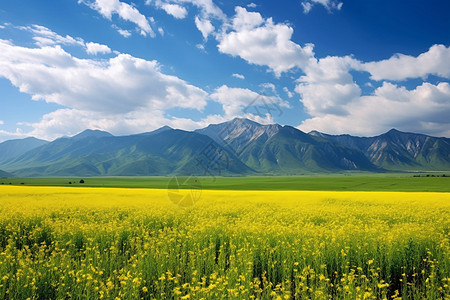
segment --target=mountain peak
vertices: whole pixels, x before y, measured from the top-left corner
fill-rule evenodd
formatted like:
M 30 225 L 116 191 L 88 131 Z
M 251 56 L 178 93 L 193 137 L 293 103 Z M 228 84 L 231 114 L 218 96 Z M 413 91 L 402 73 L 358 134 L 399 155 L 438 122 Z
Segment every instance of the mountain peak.
M 264 126 L 261 124 L 246 118 L 244 118 L 237 117 L 232 120 L 228 122 L 224 122 L 226 123 L 237 124 L 244 124 L 254 126 Z
M 327 134 L 325 134 L 316 130 L 312 130 L 314 131 L 310 131 L 308 134 L 312 136 L 320 137 L 327 136 Z
M 164 126 L 159 128 L 153 131 L 140 134 L 141 135 L 149 136 L 161 133 L 162 132 L 164 132 L 170 130 L 175 130 L 171 127 L 166 125 Z
M 99 130 L 98 130 L 87 129 L 82 132 L 72 137 L 72 138 L 77 139 L 82 139 L 90 137 L 94 137 L 98 138 L 103 137 L 109 137 L 113 136 L 113 135 L 107 132 Z
M 385 133 L 390 135 L 395 134 L 399 134 L 404 133 L 394 128 L 391 129 L 387 132 Z
M 167 125 L 164 126 L 156 130 L 168 130 L 173 129 L 173 128 Z

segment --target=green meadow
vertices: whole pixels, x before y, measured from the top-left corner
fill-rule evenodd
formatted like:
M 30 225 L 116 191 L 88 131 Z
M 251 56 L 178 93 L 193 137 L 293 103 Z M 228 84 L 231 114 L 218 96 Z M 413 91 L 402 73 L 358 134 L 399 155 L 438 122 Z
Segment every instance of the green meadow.
M 284 176 L 238 177 L 198 177 L 197 179 L 203 190 L 290 190 L 321 191 L 387 191 L 422 192 L 450 192 L 450 174 L 441 173 L 429 174 L 391 174 L 365 174 L 333 175 L 327 176 L 323 175 L 311 176 Z M 0 184 L 9 185 L 42 186 L 73 186 L 96 187 L 127 188 L 142 188 L 163 189 L 167 188 L 172 177 L 102 177 L 80 178 L 74 177 L 72 178 L 24 178 L 0 179 Z M 189 185 L 180 185 L 180 188 L 190 188 Z M 180 177 L 178 181 L 183 182 L 185 177 Z M 80 183 L 81 179 L 85 183 Z

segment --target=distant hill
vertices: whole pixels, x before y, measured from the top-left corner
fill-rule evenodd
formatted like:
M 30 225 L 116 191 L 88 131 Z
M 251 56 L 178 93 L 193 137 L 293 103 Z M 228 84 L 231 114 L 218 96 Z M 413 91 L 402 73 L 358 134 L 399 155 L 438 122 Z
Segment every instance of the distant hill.
M 329 141 L 363 152 L 368 159 L 374 164 L 387 170 L 398 171 L 415 171 L 426 170 L 443 171 L 450 170 L 450 139 L 433 137 L 421 134 L 406 133 L 393 129 L 386 133 L 375 137 L 356 137 L 348 135 L 328 135 L 312 131 L 311 135 L 319 136 Z
M 365 171 L 376 172 L 399 171 L 450 171 L 450 139 L 397 131 L 393 130 L 375 137 L 356 137 L 349 135 L 328 135 L 317 131 L 305 133 L 291 126 L 283 126 L 276 124 L 264 125 L 245 119 L 237 118 L 228 122 L 212 125 L 192 132 L 173 129 L 166 126 L 152 132 L 126 136 L 114 136 L 110 133 L 97 130 L 87 130 L 75 136 L 60 138 L 52 142 L 30 139 L 10 141 L 0 144 L 0 169 L 20 177 L 59 176 L 159 176 L 179 174 L 188 175 L 222 175 L 229 176 L 252 175 L 293 175 L 313 173 L 329 173 L 347 171 Z M 12 145 L 18 149 L 13 156 Z
M 0 178 L 10 178 L 15 176 L 10 173 L 0 170 Z
M 203 158 L 202 151 L 209 148 L 219 151 L 223 149 L 207 136 L 198 133 L 164 128 L 151 133 L 116 137 L 106 133 L 87 131 L 70 138 L 61 138 L 38 148 L 32 150 L 10 161 L 2 166 L 7 170 L 13 170 L 17 176 L 115 176 L 142 176 L 176 174 L 183 174 L 188 175 L 192 174 L 203 175 L 209 171 L 200 163 L 207 164 L 212 162 Z M 217 163 L 208 168 L 215 168 L 220 170 L 221 175 L 238 174 L 249 174 L 254 172 L 229 152 L 230 159 L 219 167 Z
M 29 138 L 9 140 L 4 142 L 0 143 L 0 164 L 20 155 L 21 155 L 28 151 L 48 143 L 47 141 L 34 138 L 35 137 L 29 137 Z

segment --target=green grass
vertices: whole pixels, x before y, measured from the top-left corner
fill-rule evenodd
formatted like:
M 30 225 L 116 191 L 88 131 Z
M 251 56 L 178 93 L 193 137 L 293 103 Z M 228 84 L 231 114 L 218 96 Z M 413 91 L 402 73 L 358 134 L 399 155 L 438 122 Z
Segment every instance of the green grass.
M 445 177 L 415 177 L 411 174 L 378 174 L 370 175 L 365 174 L 361 175 L 300 176 L 280 177 L 275 176 L 259 177 L 198 177 L 203 189 L 230 190 L 303 190 L 344 191 L 395 191 L 418 192 L 450 192 L 450 174 Z M 70 186 L 103 187 L 138 188 L 167 189 L 171 177 L 94 177 L 90 178 L 84 178 L 85 184 L 79 184 L 80 178 L 26 178 L 0 179 L 0 184 L 8 185 L 47 186 Z M 435 176 L 442 176 L 441 172 Z

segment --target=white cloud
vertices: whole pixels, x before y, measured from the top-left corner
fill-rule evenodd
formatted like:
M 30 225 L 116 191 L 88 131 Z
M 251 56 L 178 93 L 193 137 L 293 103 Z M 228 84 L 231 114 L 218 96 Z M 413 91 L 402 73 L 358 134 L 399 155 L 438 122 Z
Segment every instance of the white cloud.
M 32 136 L 33 135 L 23 133 L 23 132 L 21 129 L 17 128 L 16 130 L 12 132 L 4 130 L 0 130 L 0 143 L 4 141 L 14 139 L 18 139 Z
M 112 52 L 108 46 L 92 42 L 85 43 L 84 40 L 78 37 L 74 38 L 68 35 L 65 36 L 65 37 L 58 34 L 46 27 L 38 25 L 34 25 L 28 26 L 17 27 L 18 29 L 27 31 L 33 34 L 32 40 L 33 39 L 38 47 L 52 46 L 59 45 L 70 45 L 81 46 L 85 48 L 88 54 L 96 55 L 99 53 L 107 54 Z
M 301 4 L 303 8 L 304 13 L 307 14 L 310 12 L 313 6 L 311 3 L 312 2 L 302 2 Z
M 200 15 L 204 18 L 213 18 L 225 21 L 227 19 L 226 16 L 219 7 L 214 4 L 212 0 L 154 0 L 156 1 L 147 0 L 145 3 L 148 5 L 152 4 L 157 7 L 165 10 L 168 14 L 172 14 L 166 10 L 166 7 L 171 6 L 177 6 L 176 10 L 179 10 L 183 12 L 187 12 L 185 5 L 191 5 L 197 7 L 200 11 Z
M 103 54 L 111 53 L 111 49 L 108 46 L 96 43 L 91 42 L 87 42 L 89 43 L 86 43 L 86 52 L 89 54 L 96 55 L 100 53 Z
M 255 12 L 249 12 L 244 8 L 240 7 L 236 7 L 236 14 L 233 20 L 232 31 L 219 38 L 220 42 L 218 46 L 220 52 L 240 57 L 252 64 L 267 66 L 279 77 L 282 73 L 296 67 L 303 68 L 314 55 L 313 50 L 313 45 L 309 44 L 303 47 L 291 41 L 293 30 L 291 27 L 285 24 L 274 24 L 271 18 L 264 20 L 260 14 Z
M 303 121 L 299 128 L 304 131 L 317 130 L 329 133 L 338 134 L 347 133 L 361 135 L 373 135 L 382 133 L 394 127 L 406 131 L 420 132 L 435 135 L 444 135 L 449 136 L 450 128 L 450 121 L 446 121 L 450 115 L 449 84 L 445 82 L 437 85 L 425 83 L 412 90 L 386 82 L 374 91 L 372 96 L 362 96 L 361 87 L 353 80 L 352 71 L 369 71 L 374 79 L 380 80 L 384 78 L 394 80 L 419 77 L 431 74 L 447 78 L 450 71 L 447 67 L 449 59 L 446 48 L 440 45 L 431 47 L 429 51 L 416 57 L 398 55 L 388 60 L 379 62 L 363 63 L 350 56 L 342 57 L 327 57 L 319 59 L 311 59 L 303 68 L 304 75 L 299 78 L 295 91 L 300 94 L 303 105 L 312 118 Z M 372 82 L 366 82 L 365 86 L 374 88 Z
M 249 12 L 244 8 L 240 7 L 236 7 L 235 10 L 236 10 L 236 14 L 232 21 L 232 26 L 235 31 L 238 31 L 251 30 L 256 28 L 263 24 L 265 20 L 264 19 L 259 12 Z
M 28 31 L 33 34 L 33 39 L 37 46 L 41 47 L 45 46 L 62 45 L 79 45 L 84 46 L 84 41 L 80 38 L 74 38 L 68 35 L 64 37 L 54 32 L 46 27 L 38 25 L 28 26 L 18 27 L 19 29 Z
M 262 95 L 248 89 L 238 88 L 231 88 L 225 85 L 223 85 L 215 90 L 210 96 L 211 99 L 221 104 L 225 114 L 222 118 L 227 119 L 231 119 L 235 117 L 244 117 L 263 124 L 274 123 L 273 117 L 278 115 L 273 115 L 275 114 L 282 113 L 280 106 L 286 106 L 286 103 L 281 99 L 279 97 Z
M 235 73 L 231 75 L 233 76 L 232 77 L 239 79 L 240 79 L 244 80 L 245 78 L 245 76 L 241 74 Z
M 342 106 L 346 112 L 346 116 L 333 114 L 320 115 L 304 121 L 298 128 L 304 131 L 318 130 L 326 133 L 337 134 L 348 133 L 352 134 L 369 136 L 381 134 L 392 128 L 396 128 L 403 131 L 419 132 L 439 136 L 450 136 L 450 100 L 450 85 L 446 83 L 440 83 L 436 85 L 425 83 L 410 91 L 403 87 L 384 82 L 382 86 L 376 89 L 373 96 L 363 96 Z
M 287 94 L 288 98 L 293 98 L 294 94 L 286 87 L 285 88 L 284 86 L 283 91 Z
M 165 33 L 163 28 L 159 27 L 158 26 L 158 31 L 162 37 L 163 36 L 164 36 Z
M 154 0 L 156 1 L 147 0 L 146 3 L 148 5 L 152 4 L 156 7 L 165 10 L 169 14 L 181 19 L 186 17 L 188 13 L 187 6 L 190 5 L 195 7 L 199 10 L 195 18 L 195 22 L 196 26 L 201 33 L 204 39 L 206 40 L 210 34 L 214 32 L 215 28 L 211 21 L 214 19 L 224 22 L 228 21 L 226 16 L 219 7 L 214 4 L 212 0 Z
M 331 11 L 336 10 L 338 11 L 342 9 L 343 3 L 338 1 L 332 0 L 306 0 L 301 3 L 305 14 L 309 13 L 315 4 L 319 4 L 325 7 L 328 11 L 329 12 L 333 12 Z
M 3 125 L 4 123 L 4 121 L 0 120 L 0 125 Z
M 72 136 L 86 129 L 97 129 L 107 131 L 117 135 L 130 134 L 150 131 L 158 128 L 167 121 L 164 117 L 161 111 L 136 112 L 131 112 L 124 114 L 119 117 L 97 112 L 74 109 L 60 109 L 44 115 L 40 121 L 29 125 L 34 129 L 28 134 L 51 140 L 63 136 Z
M 147 19 L 144 15 L 140 13 L 138 9 L 126 3 L 122 2 L 118 0 L 79 0 L 78 3 L 83 3 L 87 5 L 92 9 L 98 11 L 101 15 L 110 20 L 112 19 L 112 14 L 117 14 L 120 18 L 124 20 L 129 21 L 137 25 L 140 31 L 141 35 L 147 36 L 147 34 L 153 37 L 156 36 L 150 25 Z
M 371 79 L 376 80 L 404 80 L 410 78 L 423 78 L 429 75 L 434 75 L 446 78 L 450 78 L 450 48 L 443 45 L 433 45 L 428 51 L 423 53 L 416 57 L 401 54 L 397 54 L 386 60 L 379 61 L 362 64 L 361 69 L 368 71 L 371 75 Z
M 352 58 L 353 57 L 328 57 L 317 60 L 310 60 L 309 64 L 302 70 L 306 73 L 298 79 L 299 83 L 294 90 L 301 95 L 303 105 L 308 113 L 313 116 L 322 116 L 327 114 L 344 115 L 348 113 L 342 106 L 359 98 L 361 94 L 361 89 L 353 80 L 353 78 L 349 71 L 354 67 L 359 65 L 359 62 Z
M 264 89 L 269 90 L 274 93 L 276 93 L 276 86 L 272 83 L 263 83 L 259 85 Z
M 210 20 L 206 19 L 201 19 L 198 17 L 196 17 L 195 20 L 196 27 L 197 27 L 200 32 L 201 32 L 204 39 L 206 40 L 208 37 L 215 29 Z
M 131 31 L 119 28 L 119 27 L 113 24 L 112 27 L 113 28 L 121 35 L 126 38 L 130 37 L 132 35 Z
M 203 44 L 196 44 L 196 48 L 197 48 L 203 52 L 207 53 L 206 52 L 205 45 Z
M 255 8 L 258 6 L 256 4 L 252 2 L 253 3 L 248 4 L 247 7 L 251 8 Z
M 221 20 L 226 20 L 227 18 L 226 16 L 218 6 L 214 4 L 213 0 L 173 0 L 174 2 L 193 5 L 197 7 L 201 10 L 201 15 L 205 17 L 213 18 Z
M 30 95 L 35 100 L 43 100 L 66 107 L 64 111 L 54 112 L 42 120 L 41 125 L 65 128 L 56 119 L 60 122 L 68 122 L 67 111 L 75 113 L 84 112 L 81 114 L 95 123 L 86 124 L 79 124 L 85 128 L 104 120 L 111 122 L 118 122 L 121 118 L 131 119 L 143 112 L 164 111 L 171 108 L 180 108 L 202 110 L 206 105 L 207 93 L 177 77 L 168 75 L 161 72 L 158 62 L 141 59 L 125 54 L 120 54 L 108 60 L 79 59 L 66 52 L 59 46 L 36 48 L 29 48 L 17 46 L 8 41 L 0 40 L 0 76 L 7 79 L 22 92 Z M 135 119 L 136 123 L 149 121 Z M 36 129 L 38 124 L 33 124 Z
M 184 19 L 186 16 L 188 12 L 187 12 L 186 8 L 183 7 L 179 5 L 175 4 L 162 3 L 160 7 L 161 8 L 168 14 L 178 19 Z
M 259 94 L 255 92 L 248 89 L 236 88 L 231 88 L 225 85 L 224 85 L 216 89 L 214 93 L 210 95 L 211 98 L 222 105 L 226 117 L 232 117 L 239 116 L 243 114 L 243 109 L 252 103 L 259 95 Z

